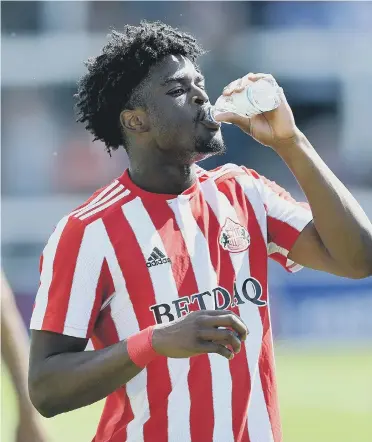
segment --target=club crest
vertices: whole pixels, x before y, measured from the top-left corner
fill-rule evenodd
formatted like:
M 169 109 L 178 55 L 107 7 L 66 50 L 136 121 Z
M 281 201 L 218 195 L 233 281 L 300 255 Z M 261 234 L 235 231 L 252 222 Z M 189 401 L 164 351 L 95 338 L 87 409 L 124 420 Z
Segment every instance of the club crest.
M 223 227 L 220 234 L 219 242 L 223 249 L 227 250 L 234 253 L 241 252 L 249 248 L 250 243 L 250 236 L 246 228 L 229 218 L 227 218 Z

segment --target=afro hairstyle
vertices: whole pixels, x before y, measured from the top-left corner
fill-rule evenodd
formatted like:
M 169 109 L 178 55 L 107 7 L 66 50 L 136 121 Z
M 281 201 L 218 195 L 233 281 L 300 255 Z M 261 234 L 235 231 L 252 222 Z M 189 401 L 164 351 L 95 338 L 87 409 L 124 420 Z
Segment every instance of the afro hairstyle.
M 194 63 L 198 57 L 205 52 L 193 36 L 160 22 L 151 22 L 143 21 L 137 26 L 126 25 L 121 33 L 114 29 L 109 36 L 108 44 L 104 46 L 100 55 L 89 59 L 85 64 L 89 71 L 79 80 L 76 98 L 77 121 L 85 124 L 85 128 L 93 134 L 95 140 L 101 140 L 105 144 L 107 152 L 111 155 L 111 150 L 116 150 L 120 146 L 128 147 L 120 123 L 120 113 L 125 107 L 132 108 L 135 103 L 130 101 L 135 99 L 135 90 L 148 75 L 150 68 L 168 55 L 181 55 L 186 57 Z

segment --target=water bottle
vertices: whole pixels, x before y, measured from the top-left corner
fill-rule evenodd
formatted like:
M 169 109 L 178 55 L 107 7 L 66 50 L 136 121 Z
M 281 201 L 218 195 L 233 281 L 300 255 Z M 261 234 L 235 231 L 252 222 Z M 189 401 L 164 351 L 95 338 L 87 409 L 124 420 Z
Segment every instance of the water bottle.
M 228 112 L 233 112 L 242 116 L 246 116 L 250 118 L 261 113 L 276 109 L 280 104 L 280 89 L 274 78 L 272 76 L 268 76 L 248 85 L 243 91 L 235 93 L 229 96 L 221 95 L 217 100 L 214 106 L 212 106 L 208 109 L 206 118 L 210 121 L 216 123 L 215 116 L 221 113 Z

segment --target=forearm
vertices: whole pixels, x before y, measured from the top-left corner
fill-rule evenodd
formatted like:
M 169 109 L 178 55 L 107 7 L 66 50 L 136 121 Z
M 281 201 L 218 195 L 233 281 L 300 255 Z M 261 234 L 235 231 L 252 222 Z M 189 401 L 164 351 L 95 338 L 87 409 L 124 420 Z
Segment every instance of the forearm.
M 297 138 L 281 144 L 276 150 L 291 170 L 302 188 L 308 200 L 313 214 L 315 227 L 323 243 L 331 257 L 346 269 L 352 269 L 372 274 L 372 226 L 363 210 L 355 199 L 341 182 L 326 165 L 303 134 L 299 134 Z
M 29 403 L 27 388 L 27 376 L 28 366 L 29 344 L 27 332 L 14 300 L 13 295 L 4 277 L 2 275 L 1 288 L 2 297 L 1 310 L 1 352 L 4 360 L 9 370 L 21 406 L 25 406 L 25 402 Z
M 48 417 L 82 407 L 93 403 L 102 399 L 125 384 L 142 370 L 134 364 L 129 357 L 125 342 L 120 342 L 102 350 L 60 354 L 51 356 L 43 363 L 36 376 L 31 376 L 30 385 L 31 399 L 41 414 Z

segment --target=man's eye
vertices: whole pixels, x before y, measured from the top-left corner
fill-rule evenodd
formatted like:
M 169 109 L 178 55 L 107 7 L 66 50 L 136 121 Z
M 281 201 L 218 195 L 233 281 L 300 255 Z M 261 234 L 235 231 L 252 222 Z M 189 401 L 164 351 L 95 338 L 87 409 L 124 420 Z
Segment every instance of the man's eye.
M 205 90 L 205 85 L 203 84 L 199 84 L 198 87 L 203 90 Z
M 173 90 L 170 92 L 169 93 L 170 95 L 175 96 L 179 96 L 183 94 L 184 93 L 184 89 L 182 88 L 178 88 L 174 90 Z

